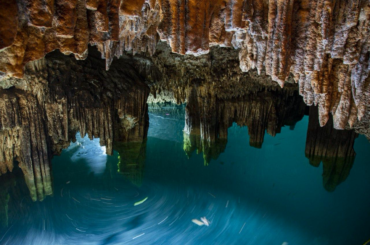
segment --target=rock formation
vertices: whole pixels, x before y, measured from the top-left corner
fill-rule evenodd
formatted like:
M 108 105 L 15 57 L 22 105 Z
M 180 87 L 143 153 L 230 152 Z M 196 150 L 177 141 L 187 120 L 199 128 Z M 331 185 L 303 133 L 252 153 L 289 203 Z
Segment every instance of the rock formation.
M 353 165 L 356 154 L 353 147 L 356 139 L 358 135 L 352 130 L 337 130 L 333 128 L 333 120 L 330 116 L 328 124 L 321 128 L 318 122 L 318 112 L 316 107 L 310 107 L 309 124 L 307 132 L 306 145 L 305 153 L 310 162 L 310 164 L 317 167 L 323 162 L 323 185 L 327 191 L 334 191 L 337 186 L 347 178 Z
M 210 93 L 205 87 L 200 86 L 192 88 L 188 93 L 185 121 L 184 138 L 184 150 L 189 156 L 196 148 L 198 152 L 203 152 L 205 163 L 207 165 L 211 159 L 217 159 L 218 155 L 223 152 L 227 143 L 228 129 L 234 121 L 240 126 L 248 126 L 248 131 L 250 138 L 250 145 L 254 147 L 261 148 L 266 130 L 272 137 L 279 133 L 284 125 L 294 127 L 295 123 L 301 120 L 305 113 L 306 107 L 302 99 L 298 94 L 297 87 L 292 85 L 284 89 L 277 88 L 261 87 L 261 91 L 250 91 L 250 93 L 237 99 L 232 99 L 226 100 L 218 97 L 217 94 Z
M 148 128 L 147 98 L 150 91 L 150 101 L 173 101 L 177 103 L 188 102 L 186 124 L 187 139 L 184 145 L 189 153 L 195 148 L 206 152 L 206 162 L 224 150 L 228 128 L 234 121 L 241 125 L 248 125 L 252 146 L 261 147 L 265 130 L 274 136 L 284 124 L 290 125 L 297 117 L 288 122 L 287 115 L 301 115 L 303 106 L 300 100 L 293 96 L 294 82 L 299 85 L 298 91 L 307 105 L 317 105 L 319 126 L 328 124 L 336 129 L 352 128 L 370 138 L 370 25 L 370 0 L 320 0 L 316 1 L 300 0 L 206 0 L 202 1 L 144 0 L 56 0 L 0 0 L 0 149 L 0 174 L 11 171 L 16 160 L 23 171 L 32 196 L 39 200 L 52 193 L 50 174 L 50 158 L 68 145 L 77 131 L 100 139 L 101 144 L 107 146 L 107 153 L 112 154 L 115 142 L 143 142 Z
M 74 54 L 77 59 L 85 59 L 88 54 L 88 45 L 96 45 L 105 61 L 107 70 L 115 57 L 121 57 L 125 51 L 145 52 L 151 55 L 155 53 L 158 40 L 165 41 L 174 53 L 196 55 L 207 54 L 212 46 L 230 47 L 240 50 L 239 55 L 241 71 L 246 72 L 256 69 L 259 75 L 264 72 L 283 87 L 290 75 L 299 84 L 300 92 L 307 105 L 318 105 L 320 126 L 325 125 L 329 119 L 329 113 L 333 114 L 334 128 L 343 129 L 347 126 L 356 127 L 357 123 L 369 116 L 370 81 L 368 77 L 370 69 L 369 63 L 370 1 L 366 0 L 311 1 L 303 0 L 264 1 L 254 0 L 219 0 L 189 1 L 154 0 L 111 0 L 107 1 L 89 0 L 59 0 L 55 1 L 25 0 L 2 0 L 0 14 L 0 70 L 3 77 L 23 77 L 26 63 L 43 57 L 57 48 L 64 54 Z
M 24 79 L 14 79 L 3 85 L 12 87 L 0 92 L 0 136 L 0 169 L 2 174 L 13 170 L 13 163 L 16 159 L 25 176 L 27 185 L 34 200 L 42 200 L 44 196 L 52 194 L 50 162 L 53 154 L 59 154 L 74 138 L 77 131 L 81 132 L 82 137 L 87 133 L 91 139 L 95 137 L 100 138 L 100 143 L 106 146 L 107 154 L 113 154 L 113 142 L 141 142 L 146 138 L 148 123 L 147 106 L 146 102 L 149 90 L 133 70 L 122 61 L 111 67 L 110 71 L 106 72 L 104 68 L 104 62 L 92 55 L 87 60 L 79 62 L 72 58 L 64 56 L 59 53 L 53 53 L 45 58 L 28 64 Z
M 208 88 L 209 93 L 217 94 L 217 98 L 229 99 L 242 97 L 252 92 L 261 90 L 262 86 L 273 88 L 275 89 L 280 88 L 278 84 L 274 83 L 271 78 L 264 73 L 258 74 L 257 71 L 251 71 L 247 73 L 243 73 L 239 67 L 240 62 L 238 56 L 239 51 L 231 48 L 212 47 L 209 53 L 201 56 L 173 54 L 168 46 L 164 43 L 159 43 L 157 47 L 157 52 L 150 58 L 152 65 L 146 70 L 151 70 L 151 72 L 146 72 L 149 79 L 153 81 L 151 85 L 151 94 L 148 101 L 157 100 L 165 100 L 177 103 L 183 103 L 187 101 L 187 91 L 195 85 L 197 86 L 201 85 Z M 142 65 L 140 61 L 136 66 L 138 71 Z M 289 84 L 295 83 L 292 79 L 287 79 Z

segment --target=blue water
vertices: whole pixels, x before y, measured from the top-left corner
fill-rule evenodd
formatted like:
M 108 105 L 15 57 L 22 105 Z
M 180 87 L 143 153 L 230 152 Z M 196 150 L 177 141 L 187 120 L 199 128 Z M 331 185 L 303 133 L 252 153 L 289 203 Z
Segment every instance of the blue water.
M 98 139 L 80 138 L 59 156 L 53 159 L 53 195 L 40 202 L 32 202 L 25 189 L 21 194 L 10 193 L 10 198 L 18 198 L 9 209 L 9 226 L 0 230 L 0 244 L 259 244 L 293 245 L 298 244 L 364 244 L 370 237 L 370 163 L 370 144 L 363 135 L 355 140 L 356 158 L 348 178 L 332 192 L 328 192 L 323 188 L 322 165 L 317 168 L 310 165 L 304 153 L 308 121 L 308 116 L 298 123 L 293 131 L 284 126 L 281 133 L 273 137 L 266 134 L 262 149 L 257 149 L 249 146 L 248 128 L 234 125 L 230 129 L 226 150 L 205 167 L 202 153 L 192 154 L 189 160 L 183 149 L 183 107 L 167 110 L 150 112 L 150 125 L 146 147 L 146 157 L 140 169 L 123 174 L 126 168 L 118 165 L 118 161 L 126 161 L 115 152 L 113 156 L 106 156 L 104 147 L 100 147 Z M 204 217 L 209 221 L 209 226 L 199 226 L 192 221 Z M 20 174 L 17 178 L 18 187 L 22 187 Z

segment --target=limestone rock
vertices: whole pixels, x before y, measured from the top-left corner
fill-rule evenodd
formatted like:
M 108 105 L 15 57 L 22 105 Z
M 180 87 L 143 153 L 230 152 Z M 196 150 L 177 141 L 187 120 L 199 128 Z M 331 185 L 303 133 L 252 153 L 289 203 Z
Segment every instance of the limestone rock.
M 369 102 L 368 81 L 369 69 L 370 4 L 369 0 L 310 1 L 304 0 L 273 0 L 269 1 L 251 0 L 219 0 L 189 1 L 154 0 L 111 0 L 107 1 L 93 0 L 20 0 L 17 5 L 14 0 L 3 0 L 0 15 L 0 77 L 23 77 L 26 63 L 43 57 L 48 53 L 56 49 L 68 55 L 73 53 L 77 59 L 86 59 L 88 51 L 88 44 L 97 46 L 106 62 L 105 68 L 109 69 L 114 57 L 121 57 L 125 51 L 154 55 L 157 47 L 158 39 L 166 42 L 174 53 L 198 56 L 209 53 L 212 46 L 231 47 L 239 51 L 240 68 L 242 72 L 255 72 L 268 75 L 282 87 L 290 77 L 299 85 L 301 94 L 308 105 L 318 105 L 320 125 L 325 125 L 331 113 L 334 117 L 334 126 L 337 130 L 355 126 L 370 114 L 366 106 Z
M 290 88 L 280 89 L 274 90 L 266 88 L 260 91 L 256 92 L 252 90 L 246 95 L 237 99 L 224 99 L 217 97 L 217 93 L 215 94 L 209 93 L 206 87 L 195 87 L 188 92 L 185 120 L 184 137 L 184 150 L 189 155 L 196 149 L 204 154 L 203 155 L 206 166 L 211 159 L 217 159 L 219 154 L 223 152 L 227 143 L 228 129 L 234 121 L 240 126 L 248 126 L 248 131 L 250 138 L 249 144 L 254 147 L 261 148 L 264 140 L 265 131 L 273 137 L 282 130 L 280 129 L 285 125 L 293 127 L 297 121 L 301 120 L 305 112 L 306 107 L 298 93 L 297 87 L 291 84 Z
M 0 15 L 0 50 L 13 44 L 15 37 L 17 33 L 18 23 L 18 9 L 17 4 L 15 0 L 2 0 L 0 3 L 1 4 Z

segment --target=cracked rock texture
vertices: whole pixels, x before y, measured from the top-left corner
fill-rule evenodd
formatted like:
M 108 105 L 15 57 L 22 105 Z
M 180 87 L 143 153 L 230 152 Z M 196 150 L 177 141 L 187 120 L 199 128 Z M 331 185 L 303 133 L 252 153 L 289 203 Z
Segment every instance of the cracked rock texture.
M 142 81 L 135 71 L 121 61 L 112 66 L 108 73 L 104 68 L 104 62 L 91 54 L 86 61 L 77 61 L 73 58 L 55 52 L 45 58 L 27 64 L 24 79 L 14 79 L 2 85 L 12 87 L 0 90 L 0 175 L 13 170 L 15 160 L 19 163 L 24 175 L 33 200 L 41 200 L 47 195 L 52 195 L 51 171 L 50 166 L 52 156 L 59 153 L 73 141 L 78 130 L 83 137 L 86 133 L 91 138 L 96 137 L 100 138 L 100 144 L 106 146 L 107 154 L 113 154 L 113 142 L 142 142 L 146 137 L 148 125 L 147 100 L 149 89 Z
M 115 56 L 120 57 L 126 52 L 154 54 L 159 40 L 166 42 L 174 53 L 193 55 L 208 54 L 211 46 L 231 47 L 238 50 L 239 65 L 242 72 L 254 70 L 259 74 L 264 73 L 283 86 L 290 76 L 298 83 L 306 105 L 318 105 L 320 126 L 324 126 L 329 119 L 329 114 L 333 114 L 333 124 L 336 129 L 343 129 L 348 126 L 357 128 L 358 122 L 369 116 L 370 81 L 368 77 L 370 69 L 369 62 L 370 0 L 320 0 L 316 1 L 302 0 L 206 0 L 202 1 L 144 0 L 45 0 L 2 0 L 0 14 L 0 70 L 3 77 L 23 77 L 25 64 L 30 61 L 39 59 L 57 48 L 64 54 L 74 54 L 77 59 L 86 59 L 88 52 L 88 45 L 96 45 L 105 61 L 107 70 Z

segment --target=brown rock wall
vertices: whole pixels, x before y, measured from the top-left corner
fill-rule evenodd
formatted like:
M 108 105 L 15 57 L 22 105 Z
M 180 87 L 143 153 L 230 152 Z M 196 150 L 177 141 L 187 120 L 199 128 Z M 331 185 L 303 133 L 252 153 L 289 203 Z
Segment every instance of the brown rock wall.
M 86 59 L 89 44 L 97 46 L 106 62 L 106 69 L 110 68 L 113 58 L 122 56 L 124 51 L 145 52 L 154 55 L 159 38 L 169 44 L 172 52 L 182 54 L 201 55 L 209 52 L 211 46 L 233 47 L 240 50 L 239 56 L 241 72 L 249 72 L 256 69 L 258 74 L 265 72 L 282 87 L 291 75 L 300 87 L 300 92 L 308 105 L 318 105 L 320 125 L 325 125 L 331 113 L 334 117 L 334 127 L 340 129 L 357 124 L 370 113 L 366 107 L 369 100 L 369 92 L 366 80 L 369 74 L 369 36 L 370 4 L 369 0 L 310 1 L 304 0 L 274 0 L 270 1 L 250 0 L 213 0 L 199 1 L 141 0 L 137 1 L 127 0 L 49 0 L 45 1 L 33 0 L 3 0 L 2 5 L 14 11 L 0 11 L 0 69 L 2 77 L 23 77 L 25 64 L 30 61 L 42 58 L 49 52 L 58 49 L 65 54 L 75 54 L 76 59 Z

